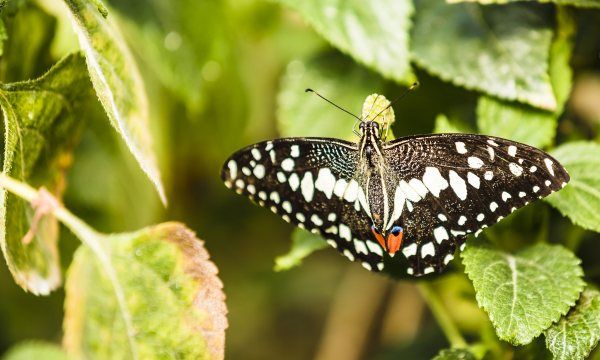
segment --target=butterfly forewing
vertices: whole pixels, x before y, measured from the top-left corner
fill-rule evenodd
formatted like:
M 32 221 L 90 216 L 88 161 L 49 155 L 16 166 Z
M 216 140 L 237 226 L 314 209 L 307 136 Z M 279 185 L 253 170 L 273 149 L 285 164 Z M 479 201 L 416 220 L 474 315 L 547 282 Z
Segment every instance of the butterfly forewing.
M 503 139 L 481 135 L 461 134 L 440 134 L 404 138 L 385 144 L 383 148 L 391 176 L 396 177 L 396 188 L 388 190 L 394 201 L 395 213 L 389 226 L 398 225 L 404 229 L 404 243 L 402 251 L 409 261 L 409 274 L 420 275 L 442 270 L 452 258 L 455 248 L 463 243 L 466 235 L 480 230 L 495 223 L 515 210 L 534 200 L 545 196 L 564 187 L 569 180 L 567 172 L 556 160 L 541 150 L 522 144 Z
M 222 171 L 222 178 L 226 185 L 241 194 L 248 196 L 251 200 L 281 216 L 284 220 L 323 236 L 327 242 L 350 260 L 359 262 L 367 269 L 376 271 L 382 269 L 383 264 L 382 260 L 383 250 L 372 238 L 370 231 L 371 221 L 361 207 L 361 201 L 364 201 L 364 194 L 354 179 L 358 157 L 358 149 L 356 144 L 335 139 L 319 138 L 288 138 L 264 142 L 249 146 L 233 154 L 226 162 Z

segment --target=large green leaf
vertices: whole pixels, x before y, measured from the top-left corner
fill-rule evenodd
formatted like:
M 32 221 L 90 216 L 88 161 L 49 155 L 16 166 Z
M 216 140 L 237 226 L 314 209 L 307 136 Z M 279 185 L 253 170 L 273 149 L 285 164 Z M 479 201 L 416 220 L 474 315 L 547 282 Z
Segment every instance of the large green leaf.
M 528 344 L 569 310 L 575 303 L 584 286 L 582 278 L 583 272 L 579 265 L 580 260 L 564 248 L 555 245 L 539 244 L 527 248 L 513 255 L 492 247 L 491 245 L 479 239 L 473 239 L 468 244 L 462 255 L 466 273 L 473 282 L 478 303 L 488 314 L 500 339 L 504 340 L 516 345 Z
M 542 10 L 519 4 L 514 4 L 498 7 L 483 6 L 476 4 L 460 4 L 450 5 L 440 0 L 418 0 L 412 40 L 412 57 L 415 62 L 431 73 L 457 85 L 476 90 L 507 100 L 515 100 L 548 110 L 555 110 L 557 105 L 548 74 L 549 53 L 552 40 L 552 24 Z
M 315 251 L 325 248 L 327 244 L 321 236 L 314 234 L 302 229 L 295 229 L 292 235 L 292 245 L 290 250 L 287 254 L 279 256 L 275 259 L 275 271 L 284 271 L 300 265 L 303 259 Z
M 78 249 L 67 275 L 64 329 L 64 344 L 68 352 L 76 358 L 100 359 L 121 358 L 157 359 L 163 358 L 222 359 L 224 355 L 224 333 L 227 323 L 222 283 L 217 276 L 218 269 L 210 260 L 202 242 L 182 224 L 166 223 L 133 233 L 112 235 L 100 238 L 101 249 L 93 252 L 90 247 L 84 246 Z M 107 255 L 107 259 L 102 258 L 99 253 Z
M 477 109 L 477 124 L 480 133 L 505 138 L 527 144 L 535 147 L 542 148 L 551 144 L 555 136 L 557 123 L 556 116 L 552 113 L 538 110 L 527 105 L 515 103 L 511 103 L 486 96 L 481 96 L 478 102 Z
M 313 88 L 336 103 L 360 117 L 362 103 L 374 89 L 380 88 L 383 82 L 381 78 L 337 56 L 333 55 L 308 62 L 296 60 L 290 64 L 282 82 L 281 91 L 278 97 L 278 107 L 277 118 L 279 131 L 282 136 L 314 136 L 342 138 L 349 140 L 357 140 L 352 131 L 356 119 L 337 109 L 311 93 L 305 93 L 305 89 Z
M 555 207 L 564 215 L 570 218 L 572 222 L 584 228 L 600 232 L 600 190 L 600 144 L 589 142 L 574 142 L 562 145 L 552 151 L 552 155 L 566 168 L 571 178 L 567 186 L 557 193 L 550 196 L 545 200 Z
M 126 45 L 116 25 L 105 18 L 106 13 L 99 10 L 100 1 L 78 0 L 64 0 L 70 12 L 74 29 L 78 36 L 80 45 L 85 54 L 90 75 L 97 94 L 112 124 L 122 137 L 143 170 L 154 184 L 162 201 L 166 204 L 166 199 L 152 144 L 152 139 L 148 126 L 149 119 L 147 99 L 143 82 L 134 59 Z
M 533 1 L 543 3 L 554 3 L 558 5 L 562 5 L 579 7 L 586 8 L 600 8 L 600 0 L 446 0 L 450 3 L 467 2 L 477 2 L 481 4 L 504 4 L 513 3 L 519 1 Z
M 31 81 L 0 85 L 0 104 L 2 108 L 5 126 L 5 141 L 3 173 L 36 186 L 45 186 L 50 192 L 61 195 L 64 185 L 64 172 L 69 164 L 70 151 L 78 137 L 78 130 L 84 119 L 84 100 L 92 94 L 84 59 L 80 54 L 74 54 L 62 60 L 41 78 Z M 23 288 L 36 294 L 47 294 L 61 283 L 60 269 L 56 244 L 58 233 L 57 223 L 54 219 L 47 217 L 40 222 L 34 237 L 30 243 L 24 242 L 24 237 L 29 231 L 33 214 L 29 204 L 4 190 L 0 190 L 0 244 L 9 268 L 16 282 Z
M 487 96 L 480 96 L 477 108 L 477 120 L 479 131 L 482 133 L 506 138 L 542 148 L 551 144 L 555 136 L 557 124 L 557 120 L 570 93 L 572 84 L 572 71 L 569 64 L 573 46 L 573 38 L 575 31 L 575 25 L 574 20 L 566 10 L 560 8 L 557 12 L 557 30 L 551 47 L 549 69 L 553 91 L 557 100 L 557 109 L 553 112 L 539 110 L 527 105 L 500 100 Z
M 409 40 L 410 18 L 413 12 L 412 2 L 407 0 L 384 0 L 375 2 L 356 0 L 345 1 L 337 0 L 328 0 L 324 1 L 314 0 L 295 1 L 291 0 L 280 0 L 280 2 L 300 12 L 304 19 L 314 27 L 317 32 L 342 51 L 349 54 L 358 61 L 377 71 L 385 77 L 408 84 L 414 82 L 414 76 L 410 68 L 409 59 Z
M 585 359 L 591 351 L 597 344 L 600 338 L 600 293 L 597 289 L 586 288 L 582 293 L 577 305 L 571 309 L 569 313 L 545 332 L 546 340 L 546 345 L 554 355 L 554 359 L 563 360 L 570 360 Z

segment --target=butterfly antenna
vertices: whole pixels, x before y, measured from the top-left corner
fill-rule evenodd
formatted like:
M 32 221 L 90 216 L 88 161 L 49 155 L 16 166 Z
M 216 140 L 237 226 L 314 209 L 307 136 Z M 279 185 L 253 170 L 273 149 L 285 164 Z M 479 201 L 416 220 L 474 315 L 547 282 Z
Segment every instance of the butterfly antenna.
M 398 101 L 404 97 L 410 92 L 417 88 L 419 86 L 419 82 L 414 82 L 410 87 L 406 89 L 403 93 L 392 101 L 391 101 L 389 105 L 387 106 L 382 110 L 375 116 L 372 118 L 375 119 L 385 111 Z
M 308 88 L 304 91 L 307 92 L 311 92 L 318 96 L 330 104 L 341 110 L 357 119 L 358 121 L 362 121 L 363 120 L 356 115 L 338 105 L 329 100 L 312 89 Z

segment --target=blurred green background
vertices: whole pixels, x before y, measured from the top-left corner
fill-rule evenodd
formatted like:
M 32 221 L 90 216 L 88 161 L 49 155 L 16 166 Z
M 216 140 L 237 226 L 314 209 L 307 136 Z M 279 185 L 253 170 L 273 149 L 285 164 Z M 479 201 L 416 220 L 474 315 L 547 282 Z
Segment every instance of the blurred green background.
M 345 116 L 302 90 L 310 85 L 358 114 L 363 98 L 376 91 L 392 98 L 405 89 L 356 63 L 332 47 L 303 21 L 299 14 L 273 2 L 257 0 L 147 0 L 111 0 L 110 17 L 116 17 L 143 73 L 150 101 L 153 135 L 170 205 L 163 209 L 156 192 L 108 123 L 99 105 L 82 120 L 89 123 L 75 151 L 64 202 L 69 209 L 102 232 L 130 231 L 169 219 L 183 222 L 204 240 L 223 281 L 229 310 L 229 328 L 226 334 L 226 357 L 233 359 L 374 359 L 429 359 L 448 344 L 413 282 L 395 282 L 367 272 L 327 248 L 312 255 L 301 266 L 285 272 L 273 272 L 274 258 L 289 251 L 292 227 L 225 188 L 219 178 L 222 162 L 235 150 L 251 143 L 284 135 L 336 135 L 351 138 L 353 119 L 347 116 L 347 128 L 328 128 L 328 119 Z M 22 54 L 23 63 L 13 72 L 3 62 L 2 81 L 23 80 L 41 75 L 61 56 L 78 48 L 77 41 L 59 8 L 51 3 L 16 1 L 21 8 L 6 24 L 8 32 L 22 35 L 10 38 L 4 55 Z M 572 61 L 576 69 L 573 95 L 567 110 L 568 118 L 559 124 L 558 139 L 598 139 L 600 105 L 600 11 L 587 11 L 578 18 L 579 32 Z M 5 266 L 0 266 L 0 354 L 23 339 L 44 339 L 61 342 L 64 289 L 60 289 L 47 298 L 28 295 L 14 283 Z M 395 106 L 397 121 L 394 128 L 395 136 L 432 132 L 437 114 L 443 113 L 468 128 L 473 128 L 477 94 L 445 83 L 416 68 L 420 89 Z M 483 311 L 477 308 L 470 282 L 457 268 L 432 282 L 465 336 L 495 336 Z M 584 264 L 598 264 L 597 235 L 580 230 L 576 237 Z M 66 269 L 79 242 L 64 230 L 60 242 L 63 265 Z M 527 210 L 523 215 L 544 213 L 546 223 L 555 223 L 561 215 L 547 207 Z M 294 126 L 294 117 L 310 117 L 318 127 Z M 597 281 L 600 277 L 600 266 L 585 272 Z M 541 346 L 539 340 L 514 354 L 526 357 L 527 348 Z M 558 225 L 550 231 L 560 234 L 566 232 Z

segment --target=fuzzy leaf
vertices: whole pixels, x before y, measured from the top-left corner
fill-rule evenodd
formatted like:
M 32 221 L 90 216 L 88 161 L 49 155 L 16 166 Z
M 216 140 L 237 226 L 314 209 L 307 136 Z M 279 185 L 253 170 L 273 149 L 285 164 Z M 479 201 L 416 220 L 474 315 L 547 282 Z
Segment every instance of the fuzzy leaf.
M 325 1 L 313 0 L 296 1 L 292 0 L 280 0 L 280 2 L 298 11 L 302 16 L 316 31 L 333 45 L 362 63 L 375 70 L 387 78 L 407 84 L 414 82 L 415 78 L 410 68 L 409 57 L 409 40 L 410 18 L 414 10 L 411 0 L 384 0 L 376 2 L 370 2 L 358 0 L 343 1 L 339 0 L 329 0 Z
M 306 93 L 305 89 L 312 87 L 317 91 L 358 116 L 360 116 L 362 104 L 366 97 L 382 85 L 382 80 L 373 74 L 353 65 L 351 62 L 342 60 L 337 57 L 322 58 L 308 62 L 304 62 L 297 60 L 290 64 L 282 82 L 281 91 L 278 97 L 278 109 L 277 118 L 279 131 L 282 136 L 310 136 L 333 137 L 351 140 L 357 140 L 351 129 L 357 120 L 337 109 L 311 93 Z
M 486 96 L 480 96 L 477 107 L 477 124 L 480 133 L 505 138 L 527 144 L 535 147 L 542 148 L 551 144 L 555 136 L 557 123 L 556 116 L 552 113 L 538 110 L 526 105 L 499 100 Z
M 528 344 L 569 310 L 575 303 L 584 286 L 582 279 L 583 271 L 579 265 L 580 260 L 567 250 L 557 245 L 539 244 L 527 248 L 513 255 L 495 248 L 479 239 L 473 239 L 468 244 L 462 255 L 466 273 L 473 282 L 478 303 L 488 314 L 496 330 L 498 337 L 515 345 Z
M 600 232 L 600 199 L 600 154 L 600 144 L 589 142 L 575 142 L 562 145 L 550 152 L 568 171 L 571 179 L 567 186 L 560 191 L 544 199 L 555 207 L 564 215 L 570 218 L 574 224 L 593 231 Z
M 125 142 L 143 170 L 154 184 L 162 201 L 166 204 L 166 198 L 153 149 L 151 136 L 148 126 L 149 119 L 147 99 L 143 82 L 135 61 L 116 25 L 110 22 L 102 11 L 101 2 L 97 0 L 64 0 L 71 16 L 73 27 L 78 36 L 80 45 L 85 54 L 90 75 L 97 94 L 113 126 L 123 138 Z
M 444 349 L 437 354 L 432 360 L 475 360 L 476 358 L 472 353 L 465 349 Z
M 60 197 L 64 186 L 64 173 L 70 162 L 69 153 L 77 138 L 78 130 L 83 122 L 81 117 L 83 100 L 92 94 L 84 59 L 80 54 L 74 54 L 60 61 L 46 74 L 40 78 L 32 81 L 0 85 L 0 105 L 3 111 L 6 137 L 5 142 L 3 170 L 5 174 L 35 186 L 43 186 Z M 30 229 L 33 212 L 28 203 L 4 190 L 0 190 L 0 244 L 9 268 L 16 282 L 26 290 L 36 294 L 46 295 L 61 284 L 59 257 L 57 248 L 58 226 L 56 220 L 48 216 L 41 219 L 30 242 L 26 244 L 23 239 Z
M 292 235 L 292 244 L 291 248 L 287 254 L 280 256 L 275 259 L 275 271 L 284 271 L 300 265 L 303 259 L 316 251 L 327 247 L 327 244 L 321 236 L 313 234 L 305 230 L 299 229 L 295 229 Z
M 474 89 L 502 99 L 520 101 L 543 109 L 554 110 L 557 106 L 548 74 L 549 53 L 552 40 L 552 24 L 542 11 L 519 4 L 513 4 L 500 7 L 487 7 L 476 4 L 455 4 L 451 5 L 439 0 L 418 0 L 412 40 L 412 59 L 419 65 L 436 76 L 468 89 Z
M 8 352 L 2 356 L 2 360 L 30 360 L 34 359 L 55 360 L 68 360 L 67 355 L 61 347 L 56 344 L 39 341 L 24 341 L 10 348 Z
M 600 8 L 600 0 L 445 0 L 449 3 L 470 2 L 477 2 L 481 4 L 504 4 L 513 3 L 519 1 L 534 1 L 542 3 L 554 3 L 558 5 L 571 6 L 579 7 L 584 8 Z
M 138 358 L 143 359 L 168 358 L 222 359 L 224 355 L 224 333 L 227 323 L 222 283 L 217 276 L 218 269 L 210 260 L 201 240 L 183 225 L 176 223 L 166 223 L 133 233 L 112 235 L 102 239 L 104 251 L 110 256 L 109 265 L 116 275 L 116 285 L 109 280 L 108 270 L 87 246 L 83 246 L 78 249 L 68 273 L 65 305 L 64 344 L 69 354 L 77 358 L 103 359 L 108 358 Z M 118 297 L 124 299 L 122 307 Z
M 577 305 L 571 309 L 569 313 L 545 332 L 547 348 L 553 353 L 554 359 L 565 360 L 585 359 L 591 351 L 597 344 L 600 338 L 600 293 L 597 289 L 587 288 L 582 293 Z

